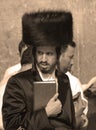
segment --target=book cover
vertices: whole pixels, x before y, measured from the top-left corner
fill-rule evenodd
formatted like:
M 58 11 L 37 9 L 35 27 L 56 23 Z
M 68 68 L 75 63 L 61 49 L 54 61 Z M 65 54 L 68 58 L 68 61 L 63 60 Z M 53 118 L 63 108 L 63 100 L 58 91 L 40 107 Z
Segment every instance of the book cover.
M 34 91 L 34 110 L 37 110 L 41 108 L 46 106 L 49 100 L 55 95 L 56 91 L 56 83 L 52 81 L 53 82 L 46 82 L 40 81 L 42 82 L 34 82 L 34 89 L 33 87 Z

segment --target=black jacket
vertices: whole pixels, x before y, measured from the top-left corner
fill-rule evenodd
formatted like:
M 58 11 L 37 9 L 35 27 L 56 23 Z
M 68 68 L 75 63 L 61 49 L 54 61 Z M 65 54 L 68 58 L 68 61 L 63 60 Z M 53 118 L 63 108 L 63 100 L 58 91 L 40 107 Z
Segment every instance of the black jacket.
M 73 130 L 74 128 L 75 121 L 75 117 L 71 91 L 69 82 L 68 77 L 64 74 L 58 73 L 56 70 L 56 74 L 58 81 L 58 86 L 59 98 L 63 106 L 63 110 L 61 114 L 54 118 L 48 118 L 46 114 L 45 109 L 43 108 L 37 111 L 33 112 L 33 93 L 34 95 L 33 86 L 33 82 L 36 81 L 41 81 L 41 79 L 38 72 L 35 70 L 31 70 L 30 68 L 30 70 L 23 72 L 22 72 L 11 77 L 8 82 L 6 87 L 3 99 L 3 106 L 2 110 L 3 114 L 3 118 L 4 126 L 5 130 L 22 130 L 23 127 L 24 129 L 25 130 L 55 130 L 56 127 L 56 130 L 65 130 L 68 128 L 69 130 L 69 128 Z

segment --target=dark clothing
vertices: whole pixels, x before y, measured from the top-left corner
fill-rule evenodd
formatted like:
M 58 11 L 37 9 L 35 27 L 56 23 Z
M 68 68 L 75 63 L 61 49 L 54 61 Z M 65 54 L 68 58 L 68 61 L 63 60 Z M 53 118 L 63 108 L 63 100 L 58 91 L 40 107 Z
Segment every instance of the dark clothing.
M 89 88 L 85 93 L 85 95 L 88 99 L 88 110 L 89 108 L 88 114 L 88 118 L 89 122 L 86 130 L 96 130 L 96 87 L 95 85 L 94 88 L 93 87 L 91 88 Z M 92 89 L 92 88 L 95 89 L 93 90 L 95 91 L 91 91 Z
M 4 96 L 3 107 L 3 118 L 4 126 L 5 130 L 22 130 L 19 128 L 24 128 L 24 130 L 66 130 L 70 129 L 72 130 L 74 129 L 75 119 L 74 109 L 73 104 L 71 91 L 69 82 L 68 77 L 64 74 L 58 73 L 56 70 L 56 74 L 58 81 L 58 86 L 59 98 L 63 106 L 62 111 L 62 113 L 57 116 L 52 118 L 53 117 L 48 118 L 46 112 L 44 108 L 42 108 L 38 110 L 33 112 L 33 100 L 34 102 L 33 95 L 34 94 L 33 87 L 33 82 L 36 81 L 41 81 L 41 79 L 38 72 L 35 70 L 31 70 L 30 68 L 30 70 L 23 72 L 20 73 L 10 78 L 7 84 Z M 27 80 L 28 84 L 26 86 L 26 82 Z

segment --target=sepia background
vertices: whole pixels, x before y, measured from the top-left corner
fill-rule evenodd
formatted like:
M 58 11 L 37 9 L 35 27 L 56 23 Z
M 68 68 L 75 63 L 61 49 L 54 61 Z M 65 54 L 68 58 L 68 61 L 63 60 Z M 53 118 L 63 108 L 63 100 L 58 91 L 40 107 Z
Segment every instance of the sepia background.
M 71 11 L 73 15 L 73 22 L 74 36 L 74 40 L 77 44 L 74 60 L 75 62 L 73 69 L 73 74 L 79 78 L 81 82 L 81 83 L 85 83 L 89 81 L 92 77 L 96 75 L 96 0 L 46 0 L 0 0 L 0 81 L 3 77 L 4 72 L 7 68 L 18 63 L 20 59 L 19 58 L 18 45 L 21 40 L 22 36 L 22 32 L 21 27 L 22 29 L 21 23 L 21 19 L 22 15 L 26 12 L 30 12 L 36 10 L 43 10 L 50 9 L 57 10 L 55 9 L 61 10 L 59 9 Z M 88 130 L 94 129 L 96 126 L 96 114 L 94 115 L 90 118 L 90 122 L 94 122 L 94 126 L 93 123 L 88 123 L 90 124 Z M 89 101 L 89 106 L 91 106 L 92 110 L 96 108 L 96 105 L 92 104 L 96 104 L 96 100 L 95 99 L 95 103 L 90 103 Z

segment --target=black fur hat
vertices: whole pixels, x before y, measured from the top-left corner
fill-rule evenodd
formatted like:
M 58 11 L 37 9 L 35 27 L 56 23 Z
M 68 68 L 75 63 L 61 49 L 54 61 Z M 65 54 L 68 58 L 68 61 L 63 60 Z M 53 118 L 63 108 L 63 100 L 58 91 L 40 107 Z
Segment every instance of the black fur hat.
M 72 14 L 70 12 L 62 11 L 38 11 L 40 12 L 27 13 L 23 15 L 22 20 L 22 40 L 27 44 L 29 44 L 33 46 L 46 45 L 57 45 L 55 46 L 61 45 L 67 42 L 72 41 L 73 37 L 73 25 Z

